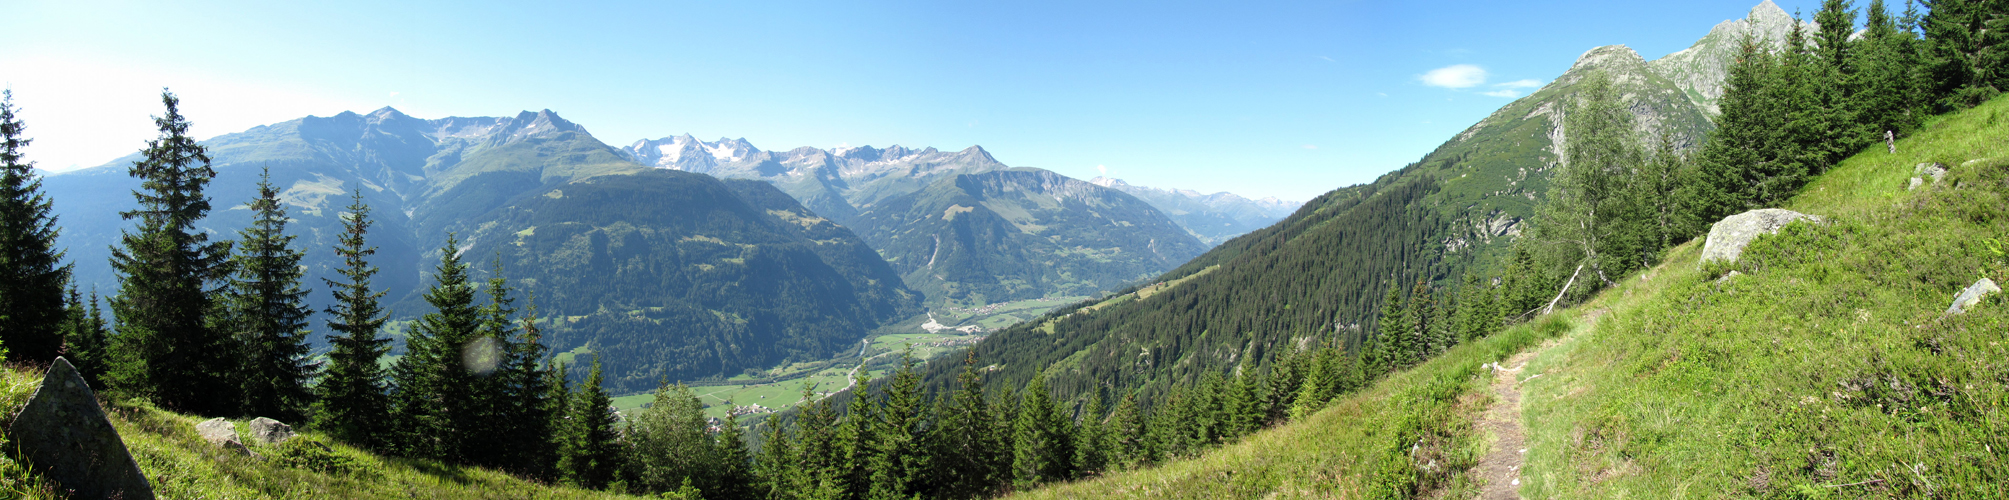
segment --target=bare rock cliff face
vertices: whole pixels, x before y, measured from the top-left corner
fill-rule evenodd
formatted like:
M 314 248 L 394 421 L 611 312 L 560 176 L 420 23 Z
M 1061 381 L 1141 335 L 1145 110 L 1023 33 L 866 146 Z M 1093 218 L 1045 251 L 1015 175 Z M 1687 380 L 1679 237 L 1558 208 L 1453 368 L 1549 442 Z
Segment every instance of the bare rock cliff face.
M 1712 28 L 1709 34 L 1687 49 L 1672 53 L 1648 63 L 1652 70 L 1672 81 L 1711 116 L 1721 114 L 1718 105 L 1729 66 L 1735 59 L 1746 36 L 1775 48 L 1783 44 L 1795 21 L 1792 16 L 1769 0 L 1765 0 L 1753 8 L 1745 19 L 1723 21 Z M 1813 30 L 1817 25 L 1805 23 L 1806 29 Z

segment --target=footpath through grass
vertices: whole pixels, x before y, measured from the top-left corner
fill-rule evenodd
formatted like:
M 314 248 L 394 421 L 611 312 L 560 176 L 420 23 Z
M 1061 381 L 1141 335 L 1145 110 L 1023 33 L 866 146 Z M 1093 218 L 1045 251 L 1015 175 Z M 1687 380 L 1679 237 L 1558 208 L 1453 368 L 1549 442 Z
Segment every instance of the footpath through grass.
M 2009 498 L 2009 337 L 2009 304 L 1999 294 L 1964 316 L 1942 317 L 1957 293 L 1983 276 L 2003 283 L 2009 263 L 1988 242 L 2009 238 L 2009 99 L 1939 120 L 1889 153 L 1880 147 L 1845 162 L 1812 183 L 1787 208 L 1826 217 L 1827 224 L 1799 224 L 1753 242 L 1737 265 L 1697 266 L 1698 241 L 1680 248 L 1643 283 L 1612 298 L 1612 313 L 1587 334 L 1541 354 L 1527 370 L 1548 375 L 1524 386 L 1530 445 L 1526 498 L 1862 497 Z M 1952 170 L 1940 184 L 1906 190 L 1915 163 L 1942 162 Z
M 1467 473 L 1486 451 L 1486 443 L 1474 430 L 1475 421 L 1490 399 L 1481 391 L 1492 375 L 1482 367 L 1571 330 L 1573 321 L 1559 314 L 1503 331 L 1485 339 L 1461 345 L 1417 367 L 1393 374 L 1363 391 L 1340 399 L 1327 409 L 1303 421 L 1257 433 L 1197 458 L 1174 461 L 1154 468 L 1117 473 L 1101 478 L 1051 486 L 1017 495 L 1022 497 L 1059 499 L 1125 497 L 1178 498 L 1384 498 L 1446 493 L 1468 497 L 1478 489 Z

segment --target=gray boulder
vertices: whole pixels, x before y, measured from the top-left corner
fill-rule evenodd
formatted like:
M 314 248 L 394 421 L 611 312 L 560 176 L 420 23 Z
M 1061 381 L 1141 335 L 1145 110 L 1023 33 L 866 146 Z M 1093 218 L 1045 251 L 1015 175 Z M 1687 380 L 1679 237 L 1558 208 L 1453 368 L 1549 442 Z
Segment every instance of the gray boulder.
M 1963 314 L 1988 296 L 2002 291 L 1997 284 L 1990 279 L 1984 277 L 1962 291 L 1944 314 L 1949 315 Z
M 102 410 L 87 383 L 66 359 L 57 357 L 25 407 L 14 416 L 8 428 L 8 437 L 24 458 L 59 489 L 71 491 L 70 497 L 78 499 L 118 499 L 135 500 L 155 498 L 150 485 Z
M 1932 184 L 1937 184 L 1942 180 L 1948 171 L 1946 165 L 1938 163 L 1920 163 L 1915 166 L 1914 171 L 1914 176 L 1910 180 L 1908 190 L 1915 189 L 1926 183 L 1925 179 L 1930 178 Z
M 250 434 L 252 440 L 262 445 L 273 445 L 282 443 L 292 438 L 295 434 L 290 426 L 270 418 L 260 417 L 249 422 Z
M 1699 262 L 1706 262 L 1718 259 L 1735 262 L 1744 248 L 1759 235 L 1776 233 L 1779 229 L 1792 222 L 1804 219 L 1816 222 L 1823 222 L 1820 217 L 1782 209 L 1758 209 L 1730 216 L 1713 225 L 1707 237 Z
M 204 421 L 196 425 L 195 429 L 201 437 L 212 445 L 247 455 L 254 455 L 243 443 L 236 432 L 234 424 L 220 417 Z

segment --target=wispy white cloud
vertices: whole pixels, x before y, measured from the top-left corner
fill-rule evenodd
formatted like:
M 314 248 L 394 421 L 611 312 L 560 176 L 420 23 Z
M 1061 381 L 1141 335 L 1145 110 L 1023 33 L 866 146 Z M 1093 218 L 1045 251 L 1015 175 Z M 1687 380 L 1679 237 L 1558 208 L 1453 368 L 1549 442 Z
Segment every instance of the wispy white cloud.
M 1497 88 L 1518 89 L 1531 89 L 1543 86 L 1542 82 L 1531 79 L 1523 79 L 1514 81 L 1494 84 L 1492 86 Z
M 1479 93 L 1483 95 L 1506 98 L 1516 98 L 1522 95 L 1520 91 L 1511 89 L 1502 89 L 1498 90 L 1481 92 Z
M 1316 56 L 1320 59 L 1322 59 L 1328 62 L 1337 62 L 1334 59 L 1327 56 L 1319 55 L 1321 56 Z
M 1107 169 L 1106 165 L 1100 165 L 1100 164 L 1095 167 L 1100 175 L 1107 175 Z
M 1419 80 L 1426 85 L 1430 86 L 1454 89 L 1466 89 L 1484 84 L 1488 75 L 1484 69 L 1476 65 L 1460 64 L 1431 70 L 1419 76 Z

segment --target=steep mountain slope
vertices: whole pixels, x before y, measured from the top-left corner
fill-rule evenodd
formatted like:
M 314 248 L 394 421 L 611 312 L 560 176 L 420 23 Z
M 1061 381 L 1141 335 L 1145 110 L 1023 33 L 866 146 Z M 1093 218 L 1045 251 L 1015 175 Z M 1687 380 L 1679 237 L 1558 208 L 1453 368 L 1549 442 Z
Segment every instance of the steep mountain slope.
M 469 221 L 467 254 L 477 261 L 498 255 L 507 273 L 536 295 L 540 309 L 559 320 L 550 337 L 559 346 L 585 345 L 602 354 L 611 373 L 607 385 L 617 392 L 647 390 L 664 377 L 686 380 L 768 367 L 785 359 L 818 360 L 850 347 L 867 330 L 911 314 L 920 296 L 901 286 L 897 275 L 850 231 L 817 216 L 765 183 L 741 180 L 725 183 L 700 174 L 657 170 L 543 186 Z
M 506 253 L 506 273 L 537 292 L 544 308 L 573 318 L 550 333 L 558 350 L 586 345 L 629 348 L 606 350 L 616 389 L 645 390 L 662 374 L 685 378 L 733 374 L 793 357 L 816 358 L 853 341 L 889 318 L 913 314 L 918 299 L 858 238 L 767 188 L 731 187 L 709 176 L 660 171 L 630 162 L 628 156 L 547 110 L 510 117 L 417 119 L 387 108 L 372 113 L 303 118 L 206 140 L 218 175 L 207 192 L 216 208 L 201 227 L 229 238 L 250 219 L 242 203 L 252 198 L 260 169 L 269 168 L 293 221 L 289 231 L 305 251 L 312 305 L 328 303 L 320 278 L 334 277 L 333 243 L 350 193 L 360 188 L 377 224 L 369 236 L 395 318 L 413 318 L 430 310 L 418 296 L 448 232 L 459 233 L 469 260 L 482 270 L 497 252 Z M 131 209 L 138 182 L 125 174 L 136 155 L 99 167 L 52 176 L 44 183 L 56 206 L 80 281 L 109 295 L 117 289 L 106 259 L 126 223 L 117 212 Z M 676 359 L 658 358 L 670 352 L 689 354 Z M 526 247 L 554 253 L 534 256 Z M 710 261 L 739 260 L 729 267 Z
M 1090 183 L 1122 191 L 1143 200 L 1158 209 L 1207 245 L 1217 245 L 1235 237 L 1275 223 L 1301 207 L 1304 203 L 1279 200 L 1273 197 L 1252 200 L 1227 192 L 1204 194 L 1190 190 L 1165 189 L 1131 185 L 1120 179 L 1096 177 Z
M 706 142 L 687 135 L 637 142 L 624 150 L 637 161 L 662 168 L 704 173 L 724 178 L 766 180 L 819 214 L 858 231 L 906 278 L 906 285 L 922 292 L 934 303 L 973 306 L 1045 297 L 1092 295 L 1169 270 L 1206 248 L 1176 223 L 1158 224 L 1164 218 L 1152 205 L 1121 193 L 1041 170 L 1036 179 L 1020 174 L 1000 174 L 1010 168 L 978 146 L 951 153 L 932 149 L 849 147 L 827 150 L 805 147 L 783 152 L 763 152 L 741 138 Z M 982 213 L 962 215 L 972 208 Z
M 1150 277 L 1199 255 L 1206 247 L 1150 206 L 1126 194 L 1042 170 L 1016 169 L 947 177 L 921 190 L 884 199 L 856 218 L 865 237 L 906 279 L 907 284 L 937 300 L 955 304 L 977 305 L 1060 295 L 1089 295 Z
M 1136 291 L 1056 311 L 1041 320 L 1003 330 L 972 348 L 1005 386 L 1018 386 L 1042 370 L 1059 398 L 1085 398 L 1099 391 L 1106 399 L 1135 390 L 1149 397 L 1177 384 L 1190 384 L 1202 373 L 1266 368 L 1281 351 L 1331 334 L 1351 347 L 1372 330 L 1387 286 L 1408 286 L 1419 281 L 1448 285 L 1468 270 L 1492 272 L 1542 200 L 1559 157 L 1556 147 L 1569 133 L 1560 126 L 1579 83 L 1593 71 L 1609 75 L 1648 141 L 1666 136 L 1679 146 L 1693 149 L 1713 128 L 1706 114 L 1679 85 L 1658 73 L 1631 48 L 1615 45 L 1589 49 L 1568 71 L 1534 93 L 1510 103 L 1415 162 L 1368 185 L 1339 189 L 1311 201 L 1284 221 L 1225 243 Z M 936 366 L 929 371 L 929 382 L 940 389 L 953 383 L 954 367 Z
M 1823 216 L 1825 223 L 1798 223 L 1752 242 L 1736 264 L 1698 265 L 1702 240 L 1675 247 L 1663 264 L 1626 278 L 1584 304 L 1456 348 L 1334 403 L 1310 418 L 1257 434 L 1198 458 L 1027 492 L 1027 498 L 1268 498 L 1276 496 L 1494 498 L 1674 498 L 1706 492 L 1716 496 L 1810 498 L 1998 498 L 2009 493 L 2009 470 L 2000 453 L 2009 425 L 1994 416 L 2009 410 L 2009 386 L 2002 382 L 2009 351 L 1999 334 L 2009 323 L 2009 302 L 1998 292 L 1959 316 L 1945 313 L 1956 294 L 1979 278 L 2009 279 L 2009 258 L 1998 252 L 2009 210 L 2009 149 L 1998 138 L 2009 133 L 2009 99 L 1937 120 L 1898 144 L 1897 155 L 1872 147 L 1810 182 L 1785 208 Z M 1502 448 L 1490 411 L 1512 405 L 1526 436 L 1524 447 Z M 1913 166 L 1929 161 L 1953 166 L 1945 180 L 1908 190 Z M 1521 457 L 1505 476 L 1484 474 L 1480 457 Z M 1516 389 L 1518 400 L 1498 400 L 1485 387 L 1497 379 Z

